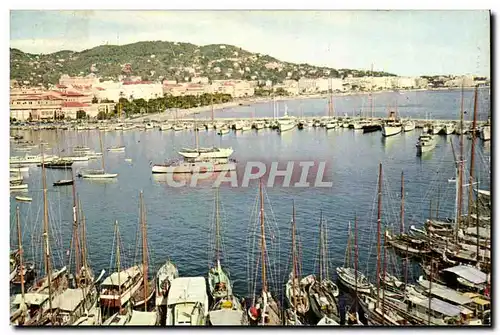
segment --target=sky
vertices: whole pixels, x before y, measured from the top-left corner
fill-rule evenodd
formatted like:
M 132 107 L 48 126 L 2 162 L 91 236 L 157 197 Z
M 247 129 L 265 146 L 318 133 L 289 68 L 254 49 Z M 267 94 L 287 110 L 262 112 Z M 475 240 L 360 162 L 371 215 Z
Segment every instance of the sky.
M 156 40 L 186 42 L 200 45 L 213 44 L 232 44 L 252 52 L 267 54 L 283 61 L 339 68 L 369 69 L 372 63 L 375 70 L 389 72 L 404 76 L 447 74 L 459 75 L 466 74 L 490 76 L 490 19 L 488 11 L 453 10 L 439 11 L 224 11 L 40 11 L 11 10 L 10 15 L 10 47 L 33 53 L 49 53 L 61 50 L 79 51 L 103 44 L 125 44 L 141 41 L 152 41 Z

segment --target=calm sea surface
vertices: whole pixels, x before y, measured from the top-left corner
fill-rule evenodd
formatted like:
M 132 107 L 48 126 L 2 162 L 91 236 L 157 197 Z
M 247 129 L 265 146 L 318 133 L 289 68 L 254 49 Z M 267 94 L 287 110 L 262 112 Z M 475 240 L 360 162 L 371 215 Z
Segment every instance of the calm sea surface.
M 300 237 L 303 275 L 316 272 L 320 211 L 327 222 L 330 271 L 334 276 L 335 267 L 343 265 L 349 224 L 354 224 L 354 216 L 358 218 L 360 268 L 370 274 L 374 272 L 376 235 L 378 163 L 383 163 L 383 222 L 387 227 L 399 230 L 400 182 L 402 171 L 405 179 L 405 226 L 421 225 L 428 216 L 431 199 L 435 211 L 439 204 L 439 217 L 454 217 L 455 185 L 447 180 L 455 175 L 450 137 L 458 151 L 458 135 L 439 136 L 436 149 L 417 158 L 415 144 L 421 131 L 417 130 L 384 139 L 380 132 L 365 134 L 349 129 L 329 130 L 313 129 L 295 130 L 280 135 L 269 129 L 217 136 L 213 130 L 199 132 L 201 145 L 231 147 L 235 150 L 233 157 L 242 163 L 250 160 L 271 161 L 306 160 L 325 161 L 328 167 L 325 179 L 333 182 L 332 188 L 286 188 L 278 186 L 265 189 L 265 206 L 270 260 L 273 264 L 273 282 L 281 286 L 290 271 L 290 219 L 294 200 L 298 232 Z M 114 145 L 126 145 L 126 153 L 105 153 L 106 170 L 120 174 L 116 180 L 100 182 L 76 179 L 76 187 L 86 218 L 88 250 L 94 272 L 114 268 L 113 249 L 114 221 L 118 220 L 124 250 L 122 262 L 131 265 L 136 254 L 139 213 L 139 190 L 143 191 L 147 211 L 148 241 L 152 266 L 155 270 L 169 258 L 176 263 L 182 276 L 205 276 L 212 256 L 213 234 L 214 190 L 208 185 L 195 188 L 173 188 L 167 185 L 164 176 L 152 175 L 150 163 L 178 157 L 176 152 L 183 147 L 194 145 L 194 132 L 188 130 L 179 132 L 155 130 L 137 130 L 101 133 L 105 148 Z M 224 246 L 224 264 L 230 271 L 238 294 L 247 295 L 254 289 L 249 283 L 257 266 L 256 209 L 258 186 L 254 183 L 247 188 L 223 186 L 220 193 Z M 387 106 L 394 106 L 397 98 L 401 117 L 425 118 L 427 112 L 431 118 L 456 119 L 460 106 L 460 91 L 436 92 L 408 92 L 404 94 L 380 94 L 375 96 L 376 115 L 385 115 Z M 51 187 L 54 181 L 70 177 L 67 172 L 47 169 L 47 178 L 52 241 L 51 246 L 56 266 L 66 263 L 71 236 L 72 206 L 72 187 Z M 33 203 L 19 203 L 27 258 L 41 263 L 42 258 L 40 237 L 43 218 L 41 168 L 32 167 L 26 177 Z M 99 131 L 26 131 L 21 133 L 29 140 L 49 142 L 54 153 L 81 144 L 100 152 Z M 325 100 L 286 101 L 290 115 L 324 115 L 327 108 Z M 489 144 L 478 140 L 476 161 L 481 188 L 489 189 Z M 273 116 L 272 103 L 217 111 L 216 116 Z M 335 98 L 336 114 L 351 114 L 369 106 L 365 95 Z M 16 193 L 11 194 L 11 248 L 16 248 L 15 221 Z M 489 112 L 489 98 L 486 92 L 480 94 L 479 119 L 485 120 Z M 101 168 L 101 159 L 85 163 L 74 163 L 75 171 L 84 168 Z M 465 109 L 472 112 L 472 92 L 466 91 Z M 465 139 L 466 165 L 470 164 L 470 140 Z M 11 155 L 21 154 L 11 148 Z

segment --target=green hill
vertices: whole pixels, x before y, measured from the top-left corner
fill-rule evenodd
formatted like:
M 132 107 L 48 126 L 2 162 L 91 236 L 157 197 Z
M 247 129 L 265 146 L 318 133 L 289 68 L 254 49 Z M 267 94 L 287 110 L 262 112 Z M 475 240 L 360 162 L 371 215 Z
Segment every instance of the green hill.
M 212 80 L 221 79 L 270 80 L 277 83 L 287 79 L 298 79 L 302 77 L 318 78 L 324 76 L 343 77 L 350 74 L 357 77 L 369 75 L 367 71 L 348 69 L 336 69 L 305 64 L 296 64 L 280 61 L 270 56 L 250 52 L 236 46 L 221 44 L 199 46 L 188 43 L 157 41 L 146 41 L 121 46 L 111 45 L 103 45 L 79 52 L 64 50 L 49 54 L 29 54 L 17 49 L 10 49 L 10 78 L 20 81 L 27 81 L 31 84 L 40 84 L 57 83 L 59 78 L 62 74 L 77 75 L 87 75 L 93 71 L 102 78 L 116 80 L 119 75 L 124 74 L 123 69 L 124 64 L 130 64 L 131 75 L 140 76 L 145 80 L 174 79 L 181 82 L 195 75 L 208 77 Z M 373 76 L 394 76 L 394 74 L 382 72 L 375 72 Z

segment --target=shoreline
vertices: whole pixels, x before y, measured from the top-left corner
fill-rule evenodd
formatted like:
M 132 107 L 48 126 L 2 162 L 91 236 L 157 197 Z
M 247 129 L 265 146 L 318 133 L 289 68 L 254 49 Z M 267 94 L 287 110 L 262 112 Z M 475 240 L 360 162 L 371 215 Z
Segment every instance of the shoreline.
M 212 109 L 220 113 L 223 109 L 244 106 L 250 106 L 255 104 L 272 102 L 273 98 L 269 97 L 250 97 L 237 99 L 230 102 L 218 104 L 203 106 L 186 109 L 177 109 L 177 118 L 184 118 L 196 114 L 210 112 Z M 432 89 L 411 89 L 394 91 L 392 90 L 382 90 L 371 92 L 368 91 L 358 92 L 332 93 L 332 97 L 338 97 L 351 96 L 375 94 L 390 93 L 400 94 L 404 92 L 443 91 L 447 91 L 460 90 L 460 88 L 436 88 Z M 312 94 L 310 95 L 284 96 L 275 96 L 274 101 L 287 101 L 329 98 L 330 94 Z M 141 121 L 147 118 L 153 118 L 162 117 L 162 119 L 171 119 L 173 115 L 167 112 L 174 111 L 171 109 L 166 112 L 137 117 L 132 120 L 135 121 Z M 466 89 L 474 89 L 472 87 Z

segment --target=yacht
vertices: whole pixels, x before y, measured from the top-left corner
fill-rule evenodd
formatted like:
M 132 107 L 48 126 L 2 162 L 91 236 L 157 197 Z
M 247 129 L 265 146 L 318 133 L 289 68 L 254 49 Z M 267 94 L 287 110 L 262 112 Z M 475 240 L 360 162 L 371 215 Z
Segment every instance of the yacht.
M 424 134 L 421 134 L 416 145 L 417 149 L 417 155 L 421 155 L 422 153 L 427 152 L 435 148 L 436 144 L 435 137 L 435 135 L 423 133 Z
M 443 130 L 444 126 L 443 124 L 434 124 L 432 128 L 432 134 L 435 135 L 439 133 Z
M 227 158 L 233 154 L 234 150 L 231 148 L 221 148 L 213 147 L 211 148 L 184 148 L 180 151 L 178 153 L 182 156 L 186 158 Z
M 202 326 L 206 324 L 208 313 L 208 298 L 206 282 L 204 277 L 181 277 L 173 280 L 170 289 L 167 300 L 167 307 L 166 326 Z
M 16 156 L 10 157 L 9 163 L 12 164 L 38 164 L 42 162 L 42 155 L 27 155 L 23 156 Z M 58 156 L 52 155 L 44 155 L 43 160 L 44 158 L 44 162 L 49 162 L 59 158 Z
M 395 118 L 395 113 L 391 111 L 389 118 L 386 122 L 383 123 L 382 128 L 382 135 L 385 137 L 393 136 L 398 134 L 402 132 L 403 128 L 403 124 L 399 120 Z
M 187 174 L 197 172 L 213 172 L 232 171 L 236 170 L 236 166 L 235 161 L 226 158 L 212 159 L 194 159 L 176 160 L 162 164 L 154 164 L 152 167 L 152 173 L 177 174 Z
M 407 120 L 407 121 L 403 123 L 403 128 L 404 132 L 408 132 L 414 130 L 416 126 L 414 121 L 412 120 Z
M 296 127 L 296 118 L 294 117 L 290 117 L 287 112 L 286 110 L 284 116 L 278 119 L 278 128 L 280 133 L 285 132 L 291 130 Z
M 130 299 L 140 287 L 142 282 L 141 280 L 143 277 L 139 266 L 134 266 L 119 272 L 115 272 L 105 279 L 100 286 L 101 290 L 100 295 L 100 304 L 101 308 L 119 308 L 129 302 Z
M 455 124 L 453 123 L 447 123 L 446 125 L 445 123 L 444 130 L 447 136 L 448 135 L 453 134 L 453 133 L 455 130 Z

